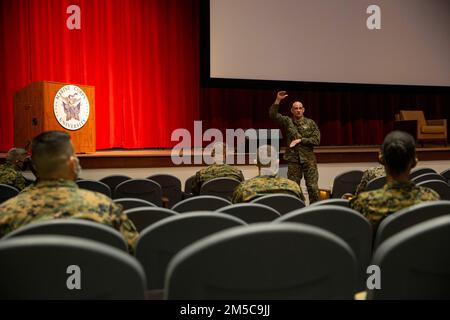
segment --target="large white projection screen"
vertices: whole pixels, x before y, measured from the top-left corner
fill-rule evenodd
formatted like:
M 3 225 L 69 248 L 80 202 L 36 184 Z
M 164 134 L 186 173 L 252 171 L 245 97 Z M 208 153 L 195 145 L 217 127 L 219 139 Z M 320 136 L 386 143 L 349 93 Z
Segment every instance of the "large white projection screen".
M 450 86 L 450 0 L 376 0 L 372 1 L 360 0 L 210 0 L 210 77 L 215 78 L 350 83 Z M 370 5 L 377 5 L 380 9 L 380 29 L 370 30 L 367 26 L 367 19 L 372 15 L 366 11 Z

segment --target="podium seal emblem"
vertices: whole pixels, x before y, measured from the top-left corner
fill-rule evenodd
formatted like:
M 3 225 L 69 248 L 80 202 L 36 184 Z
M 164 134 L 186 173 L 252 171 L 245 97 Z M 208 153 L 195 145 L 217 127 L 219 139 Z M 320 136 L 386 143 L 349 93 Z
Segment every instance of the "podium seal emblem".
M 74 85 L 66 85 L 59 89 L 54 98 L 54 115 L 61 126 L 69 130 L 78 130 L 85 125 L 89 117 L 90 105 L 87 97 L 83 90 L 79 87 Z

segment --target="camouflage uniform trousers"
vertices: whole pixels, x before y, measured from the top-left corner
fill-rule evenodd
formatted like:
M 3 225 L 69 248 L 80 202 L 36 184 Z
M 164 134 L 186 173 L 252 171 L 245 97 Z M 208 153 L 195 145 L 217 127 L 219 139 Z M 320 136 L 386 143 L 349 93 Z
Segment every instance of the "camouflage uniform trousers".
M 307 189 L 309 197 L 309 204 L 319 201 L 318 175 L 317 163 L 314 157 L 313 159 L 303 160 L 299 163 L 295 162 L 288 162 L 288 179 L 295 181 L 300 187 L 301 180 L 304 176 Z M 302 193 L 302 201 L 306 201 Z

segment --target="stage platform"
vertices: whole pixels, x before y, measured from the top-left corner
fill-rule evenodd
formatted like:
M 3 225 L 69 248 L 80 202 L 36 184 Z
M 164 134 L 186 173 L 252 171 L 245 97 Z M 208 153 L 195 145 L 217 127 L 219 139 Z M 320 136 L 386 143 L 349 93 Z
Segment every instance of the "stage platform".
M 176 165 L 172 162 L 170 149 L 160 150 L 147 149 L 143 150 L 133 150 L 115 149 L 113 150 L 105 150 L 92 153 L 82 154 L 78 154 L 82 167 L 86 169 L 125 168 L 150 168 L 182 166 L 201 166 L 205 164 L 194 164 L 193 157 L 190 164 L 186 164 Z M 379 146 L 322 146 L 316 148 L 315 151 L 318 163 L 346 163 L 377 162 L 378 156 Z M 417 152 L 419 161 L 429 161 L 450 160 L 450 147 L 443 147 L 433 146 L 431 147 L 417 148 Z M 0 163 L 4 162 L 7 153 L 0 153 Z M 250 165 L 247 154 L 245 163 Z M 281 163 L 283 163 L 282 156 L 284 151 L 282 148 L 281 153 Z M 200 150 L 193 154 L 200 154 Z

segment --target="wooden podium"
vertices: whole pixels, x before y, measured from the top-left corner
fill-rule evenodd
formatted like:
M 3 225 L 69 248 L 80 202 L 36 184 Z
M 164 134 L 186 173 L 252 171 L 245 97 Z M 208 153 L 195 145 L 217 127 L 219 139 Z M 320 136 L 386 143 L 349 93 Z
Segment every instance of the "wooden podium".
M 69 133 L 76 153 L 96 152 L 95 107 L 95 89 L 93 86 L 79 85 L 71 85 L 63 83 L 44 81 L 32 83 L 17 92 L 14 97 L 14 143 L 15 147 L 26 147 L 30 146 L 32 138 L 44 131 L 57 130 Z M 67 110 L 76 110 L 63 107 L 61 99 L 67 102 L 70 94 L 73 93 L 73 86 L 77 90 L 82 89 L 70 97 L 80 98 L 81 103 L 88 101 L 89 107 L 84 103 L 81 107 L 84 111 L 88 110 L 89 115 L 76 113 Z M 58 100 L 54 99 L 58 94 Z M 67 128 L 63 127 L 63 123 Z

